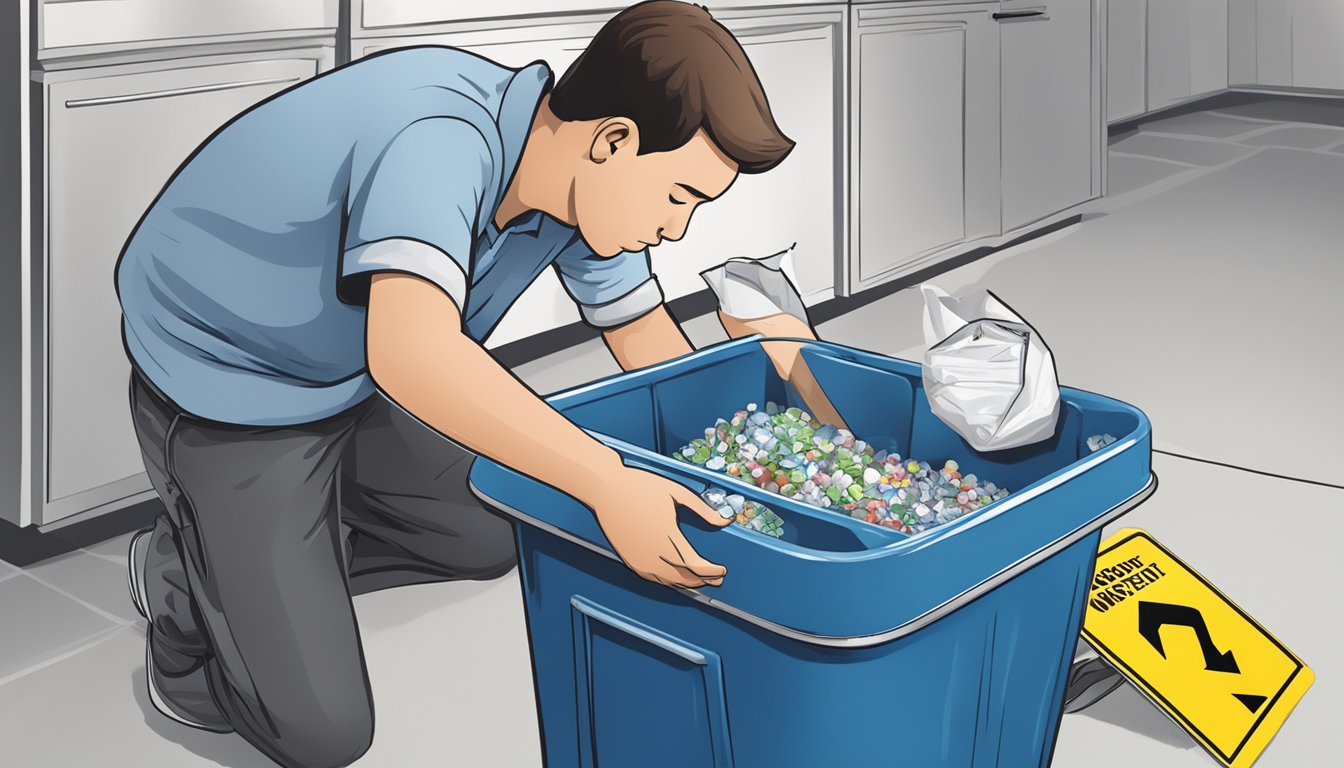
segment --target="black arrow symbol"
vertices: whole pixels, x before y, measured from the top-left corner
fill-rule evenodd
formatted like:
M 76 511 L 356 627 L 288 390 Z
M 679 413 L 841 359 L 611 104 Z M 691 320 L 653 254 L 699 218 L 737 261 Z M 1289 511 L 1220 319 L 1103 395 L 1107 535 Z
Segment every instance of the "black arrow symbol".
M 1233 696 L 1240 702 L 1253 714 L 1259 709 L 1262 704 L 1266 701 L 1267 697 L 1263 696 L 1248 694 L 1240 694 L 1234 693 Z
M 1202 614 L 1194 607 L 1153 602 L 1140 601 L 1138 605 L 1138 629 L 1140 634 L 1166 659 L 1159 630 L 1166 624 L 1190 626 L 1196 634 L 1206 663 L 1205 670 L 1234 673 L 1240 672 L 1232 651 L 1220 652 L 1214 644 Z

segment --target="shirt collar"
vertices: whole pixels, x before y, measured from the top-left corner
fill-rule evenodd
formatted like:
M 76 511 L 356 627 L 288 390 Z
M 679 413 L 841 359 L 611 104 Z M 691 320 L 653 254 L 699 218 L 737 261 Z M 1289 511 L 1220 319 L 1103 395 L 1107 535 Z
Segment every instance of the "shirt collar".
M 495 208 L 511 182 L 542 96 L 549 91 L 553 83 L 553 73 L 544 62 L 536 62 L 517 71 L 509 80 L 505 87 L 501 103 L 498 121 L 502 141 L 504 162 L 499 187 L 495 196 Z M 539 211 L 533 211 L 506 228 L 513 232 L 535 234 L 539 231 L 544 215 Z M 492 232 L 497 231 L 491 219 L 488 226 Z

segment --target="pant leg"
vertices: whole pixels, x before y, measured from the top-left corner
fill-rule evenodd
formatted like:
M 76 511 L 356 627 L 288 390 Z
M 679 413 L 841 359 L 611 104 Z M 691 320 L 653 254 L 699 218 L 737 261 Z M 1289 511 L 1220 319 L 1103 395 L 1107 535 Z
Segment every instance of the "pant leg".
M 517 561 L 511 522 L 482 505 L 469 491 L 466 478 L 476 455 L 429 428 L 379 393 L 370 398 L 343 456 L 341 470 L 341 500 L 345 523 L 353 530 L 350 581 L 352 593 L 359 594 L 399 585 L 457 579 L 493 579 L 511 570 Z
M 296 427 L 256 429 L 218 424 L 177 413 L 164 435 L 163 468 L 166 486 L 174 487 L 177 542 L 194 620 L 207 651 L 205 664 L 212 697 L 231 727 L 279 765 L 309 768 L 348 765 L 366 751 L 373 738 L 373 708 L 357 625 L 346 582 L 336 490 L 338 461 L 357 417 L 351 413 Z M 143 386 L 136 394 L 144 401 L 159 397 Z M 172 405 L 158 400 L 156 406 L 165 410 Z
M 196 659 L 205 656 L 209 649 L 195 616 L 194 606 L 179 550 L 179 532 L 185 521 L 180 507 L 185 503 L 178 488 L 167 478 L 166 459 L 166 438 L 176 419 L 176 411 L 158 398 L 147 393 L 138 373 L 132 372 L 130 380 L 130 403 L 132 418 L 148 477 L 165 506 L 165 513 L 158 516 L 151 534 L 147 558 L 143 564 L 147 591 L 146 613 L 157 642 L 156 654 Z

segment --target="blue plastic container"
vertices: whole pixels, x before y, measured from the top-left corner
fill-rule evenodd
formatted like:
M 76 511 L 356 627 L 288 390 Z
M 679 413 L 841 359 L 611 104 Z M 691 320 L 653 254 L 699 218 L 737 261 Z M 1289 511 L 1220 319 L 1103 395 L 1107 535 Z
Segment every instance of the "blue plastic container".
M 1011 490 L 1010 496 L 945 526 L 910 536 L 756 490 L 740 480 L 665 457 L 750 401 L 805 406 L 752 338 L 713 347 L 658 366 L 602 380 L 549 398 L 554 407 L 619 451 L 628 464 L 655 471 L 700 491 L 713 484 L 765 503 L 786 521 L 781 540 L 733 525 L 715 532 L 683 510 L 681 528 L 699 553 L 729 570 L 721 588 L 671 589 L 638 578 L 615 557 L 590 511 L 571 497 L 488 460 L 477 460 L 470 479 L 477 496 L 514 517 L 545 758 L 549 766 L 662 766 L 691 767 L 1044 766 L 1050 761 L 1061 715 L 1063 688 L 1075 648 L 1102 527 L 1152 494 L 1149 422 L 1139 410 L 1111 399 L 1065 387 L 1057 437 L 1032 447 L 979 455 L 930 412 L 918 365 L 826 343 L 807 344 L 802 359 L 854 433 L 874 445 L 934 463 L 953 457 L 967 471 Z M 1087 449 L 1086 437 L 1105 432 L 1120 439 L 1094 454 Z

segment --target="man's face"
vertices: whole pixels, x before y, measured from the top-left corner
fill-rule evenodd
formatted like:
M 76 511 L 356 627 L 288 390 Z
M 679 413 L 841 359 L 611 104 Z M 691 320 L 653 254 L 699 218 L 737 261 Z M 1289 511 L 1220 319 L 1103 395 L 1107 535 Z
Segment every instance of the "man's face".
M 700 130 L 685 145 L 675 150 L 637 155 L 638 132 L 631 123 L 615 120 L 606 122 L 598 131 L 587 162 L 574 180 L 574 209 L 580 234 L 598 256 L 611 257 L 623 251 L 638 252 L 663 240 L 677 241 L 685 235 L 692 215 L 701 203 L 720 197 L 737 178 L 737 166 Z

